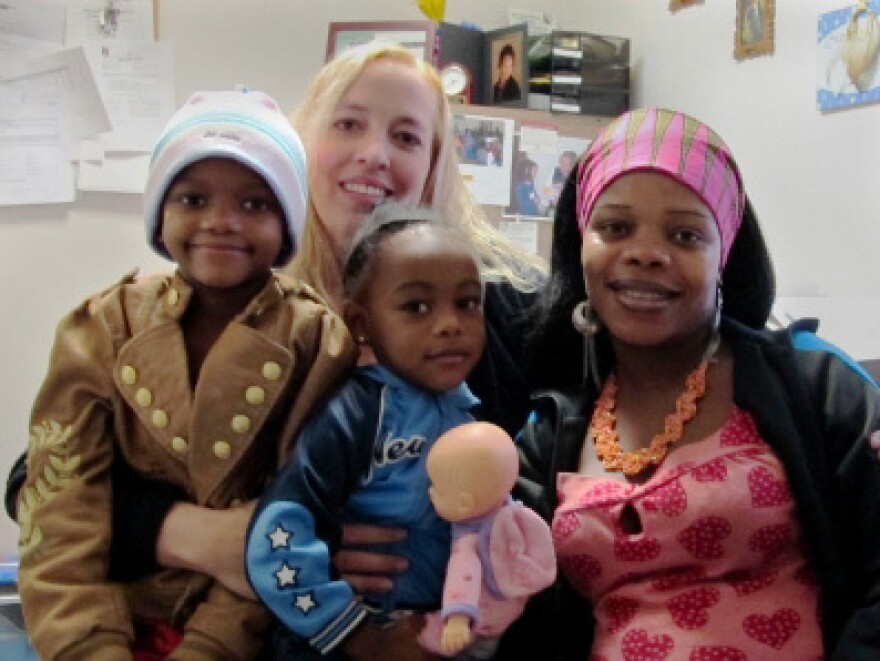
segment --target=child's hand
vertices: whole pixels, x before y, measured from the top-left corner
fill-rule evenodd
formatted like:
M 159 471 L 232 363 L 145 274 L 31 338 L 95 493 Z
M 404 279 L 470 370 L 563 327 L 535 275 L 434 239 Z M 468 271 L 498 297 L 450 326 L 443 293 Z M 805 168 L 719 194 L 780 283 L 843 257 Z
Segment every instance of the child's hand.
M 333 558 L 334 564 L 344 580 L 348 582 L 356 592 L 389 592 L 393 586 L 392 575 L 406 570 L 408 566 L 406 559 L 393 555 L 346 548 L 355 545 L 385 544 L 401 541 L 406 537 L 405 529 L 359 524 L 351 524 L 343 526 L 342 549 Z
M 441 650 L 445 656 L 452 656 L 458 653 L 468 645 L 471 639 L 470 620 L 466 615 L 452 615 L 447 620 L 442 633 L 441 642 Z

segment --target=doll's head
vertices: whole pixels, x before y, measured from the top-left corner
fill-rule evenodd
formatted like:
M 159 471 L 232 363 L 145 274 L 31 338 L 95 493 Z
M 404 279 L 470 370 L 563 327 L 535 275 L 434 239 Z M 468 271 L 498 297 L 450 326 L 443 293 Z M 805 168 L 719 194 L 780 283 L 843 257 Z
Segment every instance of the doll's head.
M 458 387 L 480 359 L 484 346 L 485 334 L 482 304 L 483 288 L 478 259 L 465 234 L 434 212 L 425 208 L 386 203 L 377 208 L 356 234 L 343 271 L 344 318 L 357 342 L 370 348 L 380 363 L 415 386 L 438 394 Z
M 168 192 L 187 169 L 204 161 L 229 160 L 254 173 L 268 186 L 282 221 L 282 246 L 272 263 L 275 267 L 286 264 L 296 251 L 302 234 L 306 207 L 306 158 L 302 143 L 293 127 L 270 96 L 258 91 L 237 90 L 196 92 L 170 119 L 153 150 L 144 196 L 147 241 L 157 253 L 167 258 L 173 258 L 162 239 L 162 226 Z M 254 206 L 249 200 L 247 210 Z
M 503 504 L 517 480 L 519 462 L 516 448 L 511 438 L 502 428 L 487 422 L 472 422 L 457 426 L 440 436 L 431 448 L 425 465 L 432 484 L 429 490 L 429 495 L 437 513 L 444 519 L 451 522 L 464 521 L 482 516 Z

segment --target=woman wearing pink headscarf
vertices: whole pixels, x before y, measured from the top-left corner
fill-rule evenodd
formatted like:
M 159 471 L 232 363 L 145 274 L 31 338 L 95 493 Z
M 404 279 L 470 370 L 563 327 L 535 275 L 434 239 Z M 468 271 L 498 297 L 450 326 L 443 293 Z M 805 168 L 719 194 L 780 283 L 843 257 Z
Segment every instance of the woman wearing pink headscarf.
M 649 107 L 622 115 L 592 144 L 567 183 L 556 220 L 553 265 L 534 354 L 551 389 L 541 394 L 520 440 L 522 467 L 518 496 L 551 520 L 562 580 L 533 603 L 528 616 L 508 634 L 500 658 L 635 659 L 880 658 L 880 469 L 867 441 L 880 424 L 880 390 L 844 356 L 814 335 L 815 325 L 799 324 L 775 333 L 764 329 L 773 300 L 773 275 L 767 251 L 730 150 L 712 129 L 684 114 Z

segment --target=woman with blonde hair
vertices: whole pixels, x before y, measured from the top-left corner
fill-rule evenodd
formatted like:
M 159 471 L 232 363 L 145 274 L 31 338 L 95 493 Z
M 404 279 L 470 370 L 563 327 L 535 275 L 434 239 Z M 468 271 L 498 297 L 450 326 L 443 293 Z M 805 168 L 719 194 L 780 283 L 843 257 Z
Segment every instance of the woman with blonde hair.
M 486 277 L 491 281 L 506 281 L 522 292 L 533 291 L 540 283 L 544 267 L 537 257 L 519 250 L 489 223 L 484 212 L 468 189 L 458 167 L 450 108 L 435 68 L 398 45 L 376 42 L 351 51 L 325 65 L 313 80 L 302 103 L 293 116 L 293 123 L 302 138 L 310 157 L 314 159 L 322 139 L 331 129 L 340 105 L 349 91 L 372 66 L 379 65 L 394 71 L 407 70 L 433 92 L 434 111 L 430 150 L 430 168 L 421 191 L 411 191 L 421 196 L 416 201 L 432 207 L 444 217 L 460 224 L 481 257 Z M 310 200 L 303 241 L 290 270 L 292 274 L 309 283 L 332 301 L 338 297 L 340 256 L 334 248 L 332 237 L 348 219 L 324 218 L 316 207 L 321 205 L 320 193 L 326 172 L 313 164 L 310 170 Z

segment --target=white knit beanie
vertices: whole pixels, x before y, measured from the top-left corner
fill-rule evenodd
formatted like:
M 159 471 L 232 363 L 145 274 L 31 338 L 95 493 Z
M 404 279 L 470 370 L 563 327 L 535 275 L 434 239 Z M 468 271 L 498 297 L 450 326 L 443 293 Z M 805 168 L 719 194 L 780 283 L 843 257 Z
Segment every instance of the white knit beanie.
M 172 259 L 159 239 L 163 203 L 167 190 L 181 171 L 195 162 L 214 157 L 232 159 L 250 168 L 260 175 L 272 189 L 283 210 L 290 249 L 279 254 L 274 266 L 283 266 L 291 259 L 297 248 L 303 230 L 306 208 L 306 155 L 301 141 L 274 99 L 262 92 L 241 89 L 234 91 L 207 91 L 194 93 L 182 108 L 172 116 L 153 149 L 144 198 L 147 242 L 162 256 Z

